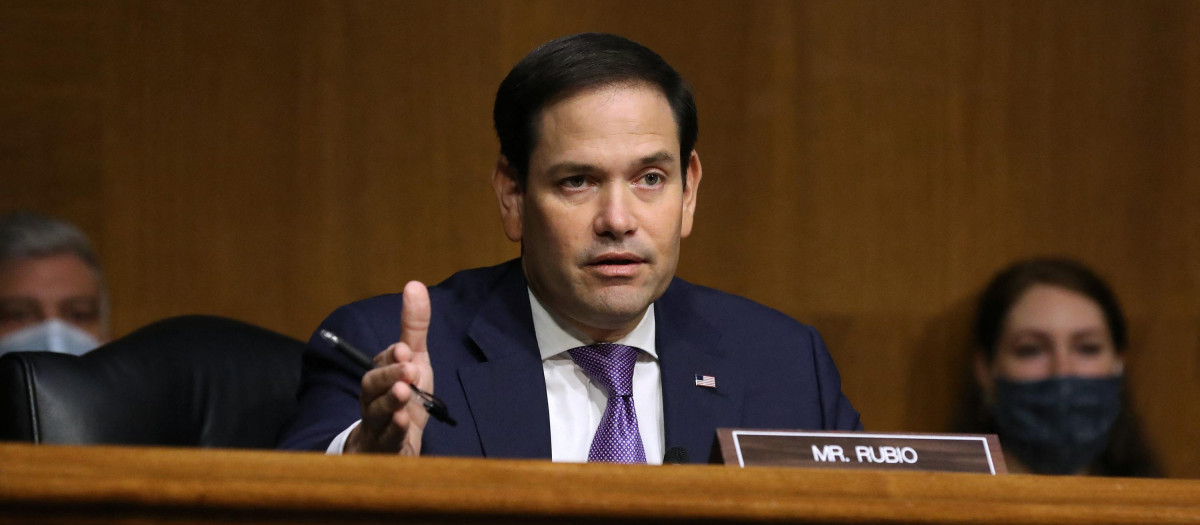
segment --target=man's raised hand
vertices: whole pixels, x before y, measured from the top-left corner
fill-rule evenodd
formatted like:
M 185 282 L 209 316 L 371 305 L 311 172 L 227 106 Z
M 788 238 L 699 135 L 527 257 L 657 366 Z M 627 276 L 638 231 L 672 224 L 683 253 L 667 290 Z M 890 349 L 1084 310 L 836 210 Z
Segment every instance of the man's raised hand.
M 375 357 L 376 367 L 363 376 L 360 397 L 362 421 L 348 436 L 344 452 L 364 452 L 397 453 L 416 456 L 420 454 L 422 434 L 429 416 L 422 403 L 408 384 L 414 384 L 422 390 L 432 394 L 434 390 L 433 375 L 426 342 L 431 316 L 431 306 L 427 288 L 421 282 L 411 281 L 404 287 L 400 339 Z

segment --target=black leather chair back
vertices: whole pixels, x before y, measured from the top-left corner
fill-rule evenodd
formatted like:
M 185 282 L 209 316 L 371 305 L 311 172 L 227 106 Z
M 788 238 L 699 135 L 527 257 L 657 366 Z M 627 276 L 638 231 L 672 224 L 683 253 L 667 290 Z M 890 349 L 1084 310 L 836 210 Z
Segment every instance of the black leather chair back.
M 156 322 L 82 356 L 40 352 L 15 352 L 0 356 L 0 440 L 69 444 L 115 444 L 250 448 L 273 448 L 280 428 L 295 412 L 304 342 L 242 322 L 211 316 L 184 316 Z

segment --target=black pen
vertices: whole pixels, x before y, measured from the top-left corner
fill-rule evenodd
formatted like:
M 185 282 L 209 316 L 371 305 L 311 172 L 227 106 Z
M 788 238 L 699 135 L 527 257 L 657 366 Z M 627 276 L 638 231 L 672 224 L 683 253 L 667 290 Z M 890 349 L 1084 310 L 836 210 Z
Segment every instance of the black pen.
M 323 329 L 318 332 L 320 336 L 345 355 L 353 360 L 362 367 L 365 372 L 375 368 L 375 363 L 365 355 L 339 336 L 327 330 Z M 428 413 L 436 419 L 452 426 L 456 426 L 456 421 L 450 416 L 446 404 L 433 394 L 425 392 L 412 383 L 407 383 L 415 394 L 422 399 L 424 407 Z

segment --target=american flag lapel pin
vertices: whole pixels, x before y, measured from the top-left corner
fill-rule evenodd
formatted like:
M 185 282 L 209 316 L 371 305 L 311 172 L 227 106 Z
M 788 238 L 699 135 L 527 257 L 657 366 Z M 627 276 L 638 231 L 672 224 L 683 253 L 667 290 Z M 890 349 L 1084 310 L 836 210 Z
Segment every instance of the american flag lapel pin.
M 701 387 L 716 388 L 716 380 L 714 376 L 707 375 L 695 374 L 695 385 Z

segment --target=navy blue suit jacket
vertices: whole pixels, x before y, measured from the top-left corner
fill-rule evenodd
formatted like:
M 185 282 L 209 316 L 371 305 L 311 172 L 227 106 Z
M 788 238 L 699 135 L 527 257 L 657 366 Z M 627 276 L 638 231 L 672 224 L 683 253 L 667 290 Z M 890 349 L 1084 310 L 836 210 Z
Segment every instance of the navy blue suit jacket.
M 839 375 L 816 330 L 766 306 L 675 278 L 655 305 L 657 349 L 661 375 L 666 449 L 684 447 L 693 462 L 707 462 L 713 450 L 717 427 L 850 430 L 861 429 L 859 416 L 841 391 Z M 551 458 L 551 440 L 545 382 L 520 259 L 492 267 L 459 272 L 430 290 L 432 317 L 427 342 L 434 373 L 436 395 L 445 401 L 457 424 L 453 427 L 430 418 L 423 437 L 422 454 L 506 458 Z M 279 448 L 324 450 L 332 439 L 360 417 L 359 395 L 361 370 L 314 334 L 305 361 L 298 414 L 282 433 Z M 401 294 L 389 294 L 360 301 L 338 308 L 321 325 L 372 356 L 399 339 Z M 696 374 L 716 377 L 716 389 L 695 386 Z

